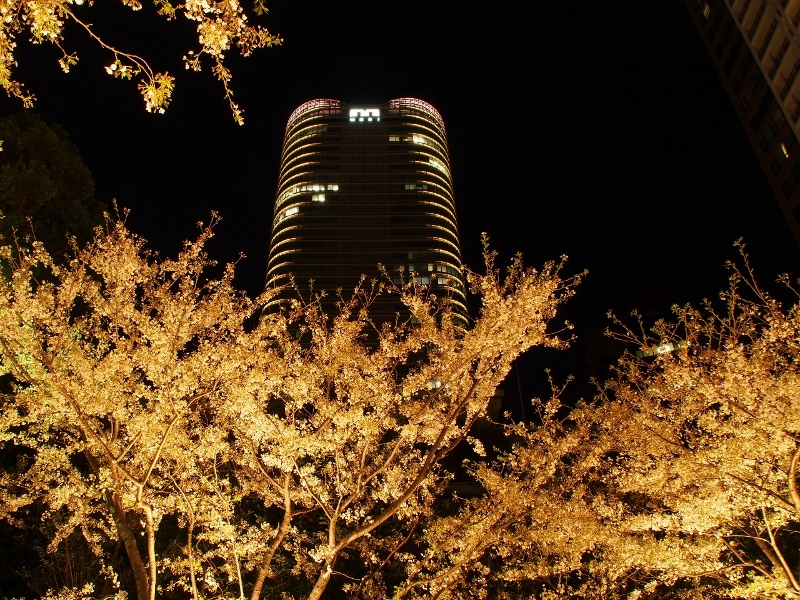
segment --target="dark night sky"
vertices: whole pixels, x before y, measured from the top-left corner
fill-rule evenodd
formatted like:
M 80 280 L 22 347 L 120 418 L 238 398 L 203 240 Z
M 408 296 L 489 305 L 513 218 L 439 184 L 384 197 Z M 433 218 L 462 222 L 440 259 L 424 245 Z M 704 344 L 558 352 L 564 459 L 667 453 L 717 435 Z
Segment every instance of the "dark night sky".
M 285 38 L 284 46 L 230 61 L 238 100 L 245 111 L 245 127 L 234 125 L 218 84 L 209 73 L 183 72 L 180 57 L 191 45 L 194 31 L 186 21 L 161 24 L 147 9 L 135 14 L 99 3 L 84 14 L 110 42 L 152 58 L 153 65 L 178 75 L 173 105 L 165 115 L 148 115 L 134 86 L 110 78 L 101 67 L 112 59 L 93 49 L 76 27 L 67 31 L 66 46 L 82 52 L 81 62 L 68 76 L 59 72 L 56 49 L 20 43 L 18 75 L 38 97 L 37 109 L 45 120 L 63 124 L 96 178 L 97 196 L 132 209 L 129 225 L 163 252 L 172 252 L 214 208 L 224 217 L 210 251 L 223 262 L 245 252 L 237 281 L 251 293 L 259 292 L 263 281 L 282 134 L 287 117 L 297 105 L 312 98 L 331 97 L 350 103 L 378 103 L 410 95 L 429 101 L 442 112 L 448 132 L 465 260 L 473 269 L 481 266 L 479 234 L 485 230 L 504 260 L 520 250 L 530 265 L 569 254 L 569 272 L 589 269 L 589 275 L 566 313 L 580 334 L 606 326 L 606 310 L 626 311 L 645 292 L 666 292 L 682 303 L 713 295 L 726 283 L 725 259 L 735 258 L 732 241 L 743 236 L 762 281 L 770 282 L 780 271 L 800 275 L 800 255 L 681 0 L 603 3 L 542 2 L 483 4 L 478 11 L 454 0 L 381 3 L 274 0 L 264 24 Z M 521 363 L 520 374 L 527 397 L 543 379 L 542 370 L 550 361 L 585 378 L 582 341 L 570 354 L 555 360 L 552 353 L 534 352 Z M 18 109 L 12 100 L 1 101 L 0 115 Z

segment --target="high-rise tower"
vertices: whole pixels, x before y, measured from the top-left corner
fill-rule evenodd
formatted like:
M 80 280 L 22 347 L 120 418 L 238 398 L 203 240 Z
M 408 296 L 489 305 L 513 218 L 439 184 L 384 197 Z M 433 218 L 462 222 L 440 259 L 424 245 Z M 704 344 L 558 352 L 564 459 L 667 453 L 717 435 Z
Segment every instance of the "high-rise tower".
M 368 279 L 381 279 L 380 263 L 396 282 L 413 275 L 418 283 L 431 286 L 432 293 L 449 298 L 457 312 L 466 314 L 466 299 L 449 154 L 443 119 L 432 105 L 417 99 L 400 98 L 381 105 L 348 106 L 336 100 L 318 99 L 304 103 L 289 116 L 283 144 L 267 272 L 267 287 L 289 284 L 292 275 L 299 292 L 307 299 L 310 291 L 309 280 L 313 280 L 313 291 L 325 290 L 330 300 L 322 305 L 330 311 L 338 288 L 348 297 L 364 274 Z M 396 296 L 383 295 L 370 308 L 370 317 L 376 322 L 392 320 L 401 307 Z M 285 290 L 272 304 L 297 296 L 295 290 Z
M 800 0 L 684 0 L 745 131 L 796 240 L 800 245 L 800 112 Z

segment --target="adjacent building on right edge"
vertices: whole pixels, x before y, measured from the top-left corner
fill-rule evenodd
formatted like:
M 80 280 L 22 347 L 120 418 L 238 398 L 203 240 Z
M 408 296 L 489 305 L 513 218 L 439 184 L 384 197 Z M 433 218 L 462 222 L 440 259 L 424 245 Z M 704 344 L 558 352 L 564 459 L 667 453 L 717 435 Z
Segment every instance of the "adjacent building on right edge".
M 684 0 L 766 176 L 769 181 L 796 241 L 800 245 L 800 133 L 800 29 L 800 0 Z

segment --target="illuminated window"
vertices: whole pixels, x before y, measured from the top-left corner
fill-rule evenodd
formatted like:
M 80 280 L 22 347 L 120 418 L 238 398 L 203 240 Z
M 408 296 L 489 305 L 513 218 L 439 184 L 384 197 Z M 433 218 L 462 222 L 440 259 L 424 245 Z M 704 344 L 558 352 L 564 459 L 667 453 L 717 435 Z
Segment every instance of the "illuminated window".
M 405 189 L 408 190 L 427 190 L 427 185 L 425 184 L 421 184 L 412 183 L 408 184 L 405 184 Z
M 299 213 L 299 207 L 295 206 L 282 211 L 277 218 L 277 223 L 281 222 L 285 219 Z
M 460 274 L 460 273 L 456 268 L 449 266 L 441 264 L 436 264 L 436 272 L 447 273 L 456 276 Z
M 785 149 L 785 154 L 787 158 L 793 155 L 797 152 L 797 148 L 798 144 L 797 139 L 791 129 L 788 129 L 785 133 L 782 142 L 781 146 Z
M 380 109 L 351 109 L 349 112 L 349 118 L 350 122 L 364 122 L 365 120 L 369 122 L 373 121 L 380 121 Z
M 447 175 L 448 171 L 444 164 L 443 164 L 439 161 L 433 158 L 429 158 L 429 164 L 430 164 Z
M 313 194 L 312 197 L 312 201 L 315 202 L 324 202 L 325 200 L 325 194 Z
M 400 137 L 397 135 L 390 135 L 389 137 L 389 141 L 392 142 L 400 141 Z
M 423 144 L 427 144 L 427 140 L 428 139 L 423 136 L 415 134 L 412 135 L 412 140 L 414 143 Z
M 290 198 L 300 193 L 307 192 L 322 192 L 326 191 L 326 186 L 328 191 L 338 191 L 338 184 L 318 184 L 306 183 L 293 186 L 293 187 L 286 190 L 278 197 L 277 204 L 281 204 Z
M 656 346 L 644 347 L 636 351 L 636 356 L 639 358 L 645 358 L 670 353 L 682 347 L 689 346 L 688 342 L 680 342 L 676 341 L 674 342 L 666 342 Z
M 427 385 L 427 389 L 432 390 L 440 388 L 442 384 L 441 380 L 434 378 L 433 378 L 428 381 Z M 414 318 L 415 317 L 412 317 L 412 323 Z
M 775 152 L 770 164 L 772 170 L 775 175 L 778 175 L 787 159 L 796 153 L 798 144 L 795 136 L 791 129 L 786 131 L 786 132 L 781 142 Z
M 709 3 L 704 3 L 702 10 L 702 12 L 704 19 L 708 19 L 710 12 L 710 8 L 708 4 Z

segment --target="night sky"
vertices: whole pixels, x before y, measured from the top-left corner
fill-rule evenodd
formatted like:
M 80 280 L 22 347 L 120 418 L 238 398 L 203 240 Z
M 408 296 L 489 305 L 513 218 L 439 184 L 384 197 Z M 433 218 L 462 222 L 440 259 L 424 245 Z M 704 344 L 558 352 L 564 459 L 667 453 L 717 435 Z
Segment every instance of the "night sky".
M 364 3 L 275 0 L 262 24 L 284 37 L 284 46 L 230 59 L 236 98 L 245 112 L 245 127 L 234 124 L 220 87 L 209 72 L 184 72 L 180 56 L 193 46 L 194 30 L 188 21 L 162 22 L 148 6 L 138 14 L 102 1 L 81 13 L 109 43 L 146 56 L 154 67 L 178 75 L 173 103 L 166 115 L 148 115 L 134 85 L 108 77 L 102 67 L 112 59 L 95 48 L 75 26 L 66 30 L 65 47 L 79 51 L 81 60 L 68 76 L 59 71 L 55 47 L 32 46 L 20 38 L 17 75 L 38 97 L 36 109 L 46 121 L 62 123 L 95 177 L 97 198 L 132 209 L 128 224 L 162 253 L 172 253 L 214 209 L 224 217 L 210 250 L 222 262 L 246 253 L 236 281 L 250 293 L 257 293 L 263 284 L 283 129 L 291 111 L 306 100 L 327 96 L 352 104 L 382 103 L 394 97 L 415 96 L 437 106 L 447 125 L 465 263 L 481 268 L 480 232 L 487 231 L 504 264 L 518 250 L 532 266 L 568 254 L 568 273 L 589 269 L 589 275 L 565 313 L 580 338 L 570 352 L 558 358 L 553 351 L 534 351 L 519 364 L 524 397 L 538 392 L 547 364 L 586 379 L 584 334 L 606 327 L 608 308 L 622 314 L 649 296 L 687 302 L 713 296 L 726 284 L 725 260 L 735 258 L 733 241 L 743 236 L 760 279 L 769 284 L 780 271 L 800 276 L 800 254 L 681 0 L 603 3 L 528 2 L 479 5 L 480 11 L 454 0 Z M 0 100 L 0 115 L 20 110 L 18 102 Z M 510 401 L 516 397 L 516 380 L 506 386 Z

